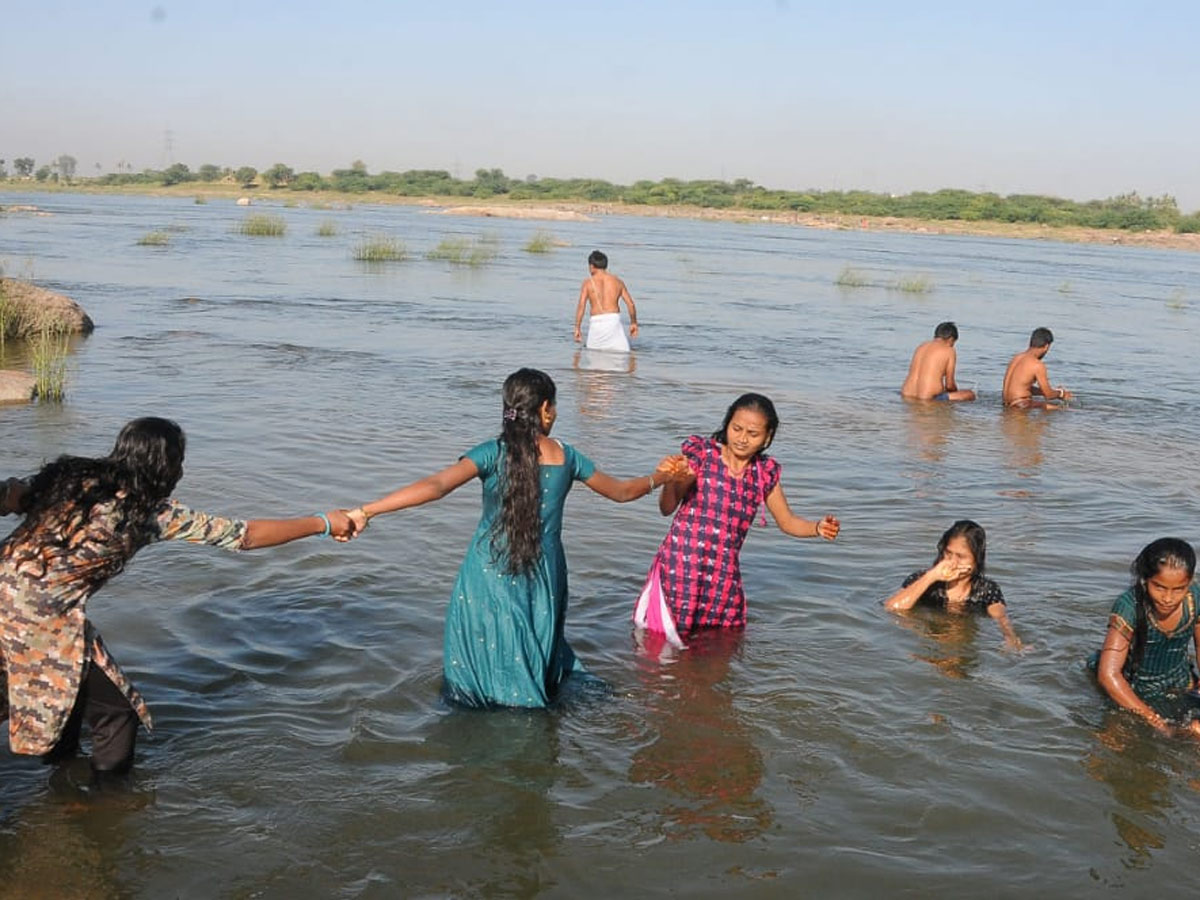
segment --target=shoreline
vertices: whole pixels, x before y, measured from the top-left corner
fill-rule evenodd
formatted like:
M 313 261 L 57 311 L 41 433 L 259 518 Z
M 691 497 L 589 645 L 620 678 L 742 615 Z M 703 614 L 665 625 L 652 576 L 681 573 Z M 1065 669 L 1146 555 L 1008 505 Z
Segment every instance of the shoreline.
M 759 223 L 831 230 L 877 231 L 910 234 L 954 235 L 1149 248 L 1200 252 L 1200 234 L 1158 230 L 1135 231 L 1041 224 L 802 213 L 672 205 L 657 206 L 608 202 L 568 201 L 534 201 L 448 196 L 411 197 L 371 192 L 299 191 L 243 187 L 225 183 L 187 183 L 173 186 L 151 185 L 100 186 L 83 183 L 68 186 L 8 181 L 0 182 L 0 198 L 11 193 L 56 194 L 60 193 L 187 197 L 231 200 L 247 196 L 253 204 L 335 209 L 358 205 L 381 206 L 395 205 L 423 207 L 437 214 L 553 221 L 591 221 L 604 216 L 619 215 L 755 224 Z

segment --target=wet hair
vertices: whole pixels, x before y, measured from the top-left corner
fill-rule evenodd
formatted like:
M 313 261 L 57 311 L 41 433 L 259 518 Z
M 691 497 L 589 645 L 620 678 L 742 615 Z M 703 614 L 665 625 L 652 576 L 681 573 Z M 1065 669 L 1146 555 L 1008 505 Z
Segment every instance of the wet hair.
M 5 549 L 23 562 L 35 562 L 57 552 L 66 553 L 83 536 L 115 546 L 117 552 L 99 561 L 85 575 L 86 581 L 96 587 L 119 572 L 146 539 L 142 525 L 170 495 L 181 477 L 187 439 L 178 424 L 155 416 L 132 420 L 123 427 L 109 456 L 97 458 L 63 456 L 44 466 L 32 479 L 25 499 L 25 519 L 13 533 L 17 540 L 9 541 Z M 92 520 L 98 506 L 113 508 L 111 531 Z
M 934 561 L 934 565 L 943 558 L 948 544 L 953 538 L 960 537 L 964 539 L 974 559 L 975 567 L 971 577 L 973 587 L 984 574 L 986 562 L 986 533 L 984 528 L 972 520 L 958 520 L 942 534 L 937 546 L 937 555 Z
M 959 336 L 958 330 L 954 322 L 953 321 L 943 322 L 937 325 L 934 332 L 934 337 L 941 339 L 949 339 L 957 341 Z
M 1146 582 L 1164 569 L 1185 570 L 1190 580 L 1195 575 L 1196 557 L 1194 549 L 1188 542 L 1178 538 L 1164 537 L 1152 542 L 1142 549 L 1129 568 L 1133 579 L 1132 589 L 1135 601 L 1136 620 L 1124 670 L 1125 678 L 1130 678 L 1139 670 L 1145 649 L 1147 636 L 1147 623 L 1146 606 L 1150 601 Z
M 588 260 L 588 264 L 602 270 L 607 269 L 608 261 L 606 254 L 598 250 L 594 250 L 589 255 Z
M 1039 327 L 1034 329 L 1031 335 L 1029 344 L 1030 348 L 1049 347 L 1053 342 L 1054 338 L 1050 329 L 1043 327 Z
M 504 456 L 501 478 L 502 508 L 492 527 L 491 537 L 494 560 L 505 559 L 504 568 L 510 575 L 526 574 L 541 557 L 541 496 L 538 439 L 542 432 L 540 409 L 544 403 L 555 404 L 556 385 L 546 373 L 530 368 L 522 368 L 508 376 L 503 385 L 502 429 L 499 438 Z
M 779 422 L 776 410 L 771 400 L 765 396 L 757 393 L 745 393 L 736 399 L 728 408 L 720 428 L 712 434 L 712 439 L 722 444 L 726 442 L 728 428 L 733 417 L 737 411 L 745 409 L 759 413 L 767 419 L 767 435 L 765 443 L 759 452 L 760 454 L 768 448 L 773 441 Z

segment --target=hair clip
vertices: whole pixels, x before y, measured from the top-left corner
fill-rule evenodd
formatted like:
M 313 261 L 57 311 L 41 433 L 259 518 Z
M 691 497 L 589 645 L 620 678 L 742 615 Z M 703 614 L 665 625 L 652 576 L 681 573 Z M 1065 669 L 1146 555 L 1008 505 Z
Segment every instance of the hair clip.
M 503 413 L 503 418 L 508 421 L 512 421 L 516 420 L 518 413 L 517 409 L 512 407 L 506 407 Z

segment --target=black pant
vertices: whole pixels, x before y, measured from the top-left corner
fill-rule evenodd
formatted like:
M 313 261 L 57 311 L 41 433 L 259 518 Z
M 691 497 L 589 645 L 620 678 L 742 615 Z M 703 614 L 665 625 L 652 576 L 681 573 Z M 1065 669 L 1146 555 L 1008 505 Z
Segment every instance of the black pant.
M 79 753 L 81 725 L 86 717 L 92 744 L 91 764 L 94 771 L 123 774 L 132 767 L 138 723 L 138 717 L 127 699 L 97 665 L 89 664 L 88 673 L 81 684 L 74 706 L 58 742 L 49 752 L 42 757 L 43 762 L 53 764 L 70 760 Z

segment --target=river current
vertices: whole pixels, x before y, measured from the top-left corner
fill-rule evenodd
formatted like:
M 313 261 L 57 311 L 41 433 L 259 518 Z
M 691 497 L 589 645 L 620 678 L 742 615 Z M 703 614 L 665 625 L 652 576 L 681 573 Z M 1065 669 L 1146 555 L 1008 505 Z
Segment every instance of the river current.
M 348 546 L 318 539 L 240 556 L 197 547 L 150 546 L 89 603 L 89 614 L 153 708 L 156 732 L 142 737 L 130 790 L 86 793 L 54 780 L 36 760 L 0 754 L 0 897 L 522 897 L 689 896 L 985 897 L 1190 896 L 1200 835 L 1200 745 L 1158 738 L 1104 704 L 1084 666 L 1140 547 L 1162 534 L 1200 540 L 1195 338 L 1200 304 L 1200 256 L 1124 247 L 628 217 L 553 223 L 448 216 L 416 206 L 236 208 L 231 201 L 10 193 L 3 205 L 33 203 L 52 215 L 0 214 L 0 260 L 7 276 L 27 277 L 79 300 L 98 327 L 73 347 L 65 403 L 0 408 L 1 477 L 26 474 L 60 453 L 103 455 L 126 419 L 154 413 L 179 420 L 190 439 L 179 499 L 204 510 L 246 517 L 292 516 L 364 501 L 444 466 L 499 430 L 499 384 L 517 366 L 544 368 L 559 384 L 557 431 L 615 476 L 645 474 L 689 434 L 713 432 L 730 400 L 750 389 L 773 397 L 782 420 L 773 451 L 794 510 L 842 519 L 837 543 L 792 540 L 773 528 L 753 528 L 742 556 L 751 619 L 744 633 L 711 636 L 669 663 L 639 652 L 628 622 L 635 597 L 667 525 L 652 499 L 615 506 L 578 485 L 568 500 L 564 536 L 572 579 L 567 638 L 612 694 L 533 713 L 451 711 L 439 701 L 442 623 L 451 584 L 480 512 L 477 483 L 432 506 L 384 517 Z M 939 534 L 956 518 L 974 518 L 988 530 L 988 573 L 1002 585 L 1024 651 L 1008 651 L 991 621 L 885 613 L 880 603 L 907 574 L 931 563 Z M 601 247 L 635 295 L 643 330 L 630 359 L 579 351 L 570 332 L 587 253 Z M 973 405 L 906 404 L 896 396 L 912 349 L 946 318 L 959 323 L 959 383 L 981 394 Z M 998 394 L 1005 364 L 1038 325 L 1056 333 L 1047 366 L 1079 399 L 1063 412 L 1002 411 Z M 495 257 L 470 267 L 424 257 L 445 237 L 480 241 Z M 359 240 L 380 234 L 405 242 L 408 261 L 370 266 L 352 258 Z M 235 228 L 250 211 L 282 216 L 284 237 L 244 237 Z M 539 228 L 564 244 L 543 255 L 522 250 Z M 165 247 L 136 245 L 152 229 L 170 235 Z M 6 346 L 4 365 L 23 365 L 21 347 Z

